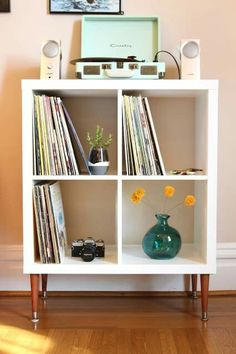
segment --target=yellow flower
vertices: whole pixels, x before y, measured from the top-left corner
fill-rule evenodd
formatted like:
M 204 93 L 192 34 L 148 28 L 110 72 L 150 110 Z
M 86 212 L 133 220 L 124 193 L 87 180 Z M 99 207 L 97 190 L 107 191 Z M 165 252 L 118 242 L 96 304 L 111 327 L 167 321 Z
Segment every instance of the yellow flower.
M 135 204 L 137 204 L 141 201 L 145 194 L 145 190 L 143 188 L 140 188 L 136 189 L 134 193 L 133 193 L 131 197 L 131 201 Z
M 165 196 L 169 198 L 173 197 L 173 196 L 175 192 L 175 188 L 173 186 L 167 185 L 166 187 L 165 185 L 164 192 Z
M 134 204 L 139 204 L 144 196 L 145 196 L 146 192 L 143 188 L 137 188 L 133 193 L 130 198 L 131 202 Z M 195 196 L 191 195 L 187 195 L 184 200 L 180 202 L 163 213 L 167 213 L 173 210 L 177 207 L 184 203 L 185 206 L 192 206 L 196 203 L 196 199 Z M 174 197 L 175 189 L 173 186 L 169 185 L 166 185 L 164 189 L 164 195 L 168 198 Z M 149 206 L 151 205 L 146 204 Z
M 142 198 L 143 198 L 145 194 L 145 190 L 143 188 L 139 188 L 134 192 L 141 197 Z
M 141 201 L 142 197 L 135 192 L 134 192 L 131 197 L 132 198 L 130 198 L 133 204 L 137 204 Z
M 185 197 L 184 204 L 187 206 L 193 206 L 195 204 L 196 200 L 196 198 L 192 195 L 188 195 Z

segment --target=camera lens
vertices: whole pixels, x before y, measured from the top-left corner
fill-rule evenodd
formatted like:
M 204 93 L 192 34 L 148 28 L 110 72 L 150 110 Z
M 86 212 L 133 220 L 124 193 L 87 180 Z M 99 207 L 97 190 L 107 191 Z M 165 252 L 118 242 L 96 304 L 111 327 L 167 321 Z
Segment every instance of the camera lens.
M 94 247 L 87 245 L 85 246 L 84 247 L 81 252 L 81 257 L 83 260 L 83 261 L 87 262 L 91 262 L 95 257 L 95 251 Z

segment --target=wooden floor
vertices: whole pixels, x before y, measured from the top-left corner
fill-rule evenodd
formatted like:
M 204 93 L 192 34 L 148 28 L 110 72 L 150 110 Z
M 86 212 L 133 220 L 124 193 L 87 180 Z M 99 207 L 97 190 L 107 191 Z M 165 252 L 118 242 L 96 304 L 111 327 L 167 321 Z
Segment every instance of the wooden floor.
M 30 319 L 31 313 L 30 297 L 0 297 L 0 354 L 19 353 L 26 354 L 30 353 L 81 354 L 153 354 L 164 353 L 168 354 L 177 353 L 184 354 L 193 353 L 206 354 L 204 353 L 216 354 L 221 353 L 236 354 L 236 296 L 228 296 L 218 297 L 214 296 L 209 298 L 209 322 L 200 321 L 200 299 L 195 300 L 185 297 L 93 297 L 86 298 L 80 297 L 49 297 L 46 301 L 40 300 L 40 320 L 36 329 L 34 328 Z

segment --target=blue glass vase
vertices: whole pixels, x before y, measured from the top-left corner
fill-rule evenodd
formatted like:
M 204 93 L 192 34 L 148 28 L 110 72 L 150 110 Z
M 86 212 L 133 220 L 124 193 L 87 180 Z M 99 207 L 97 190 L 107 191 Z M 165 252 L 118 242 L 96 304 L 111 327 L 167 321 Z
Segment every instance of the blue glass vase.
M 156 216 L 157 220 L 157 224 L 150 228 L 143 238 L 142 245 L 144 251 L 150 258 L 163 260 L 168 259 L 174 258 L 178 253 L 181 247 L 181 237 L 179 233 L 176 229 L 168 225 L 168 220 L 170 216 L 166 214 L 158 214 L 154 216 Z

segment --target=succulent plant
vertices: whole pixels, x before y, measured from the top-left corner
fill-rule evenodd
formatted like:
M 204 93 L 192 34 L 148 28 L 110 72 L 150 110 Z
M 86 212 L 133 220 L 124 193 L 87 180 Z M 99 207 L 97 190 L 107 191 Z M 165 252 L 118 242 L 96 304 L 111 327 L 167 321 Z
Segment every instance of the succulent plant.
M 87 141 L 92 148 L 106 148 L 111 144 L 112 140 L 112 134 L 109 134 L 107 138 L 106 139 L 103 135 L 103 128 L 102 128 L 98 125 L 97 124 L 95 135 L 94 137 L 91 136 L 89 132 L 87 132 Z

